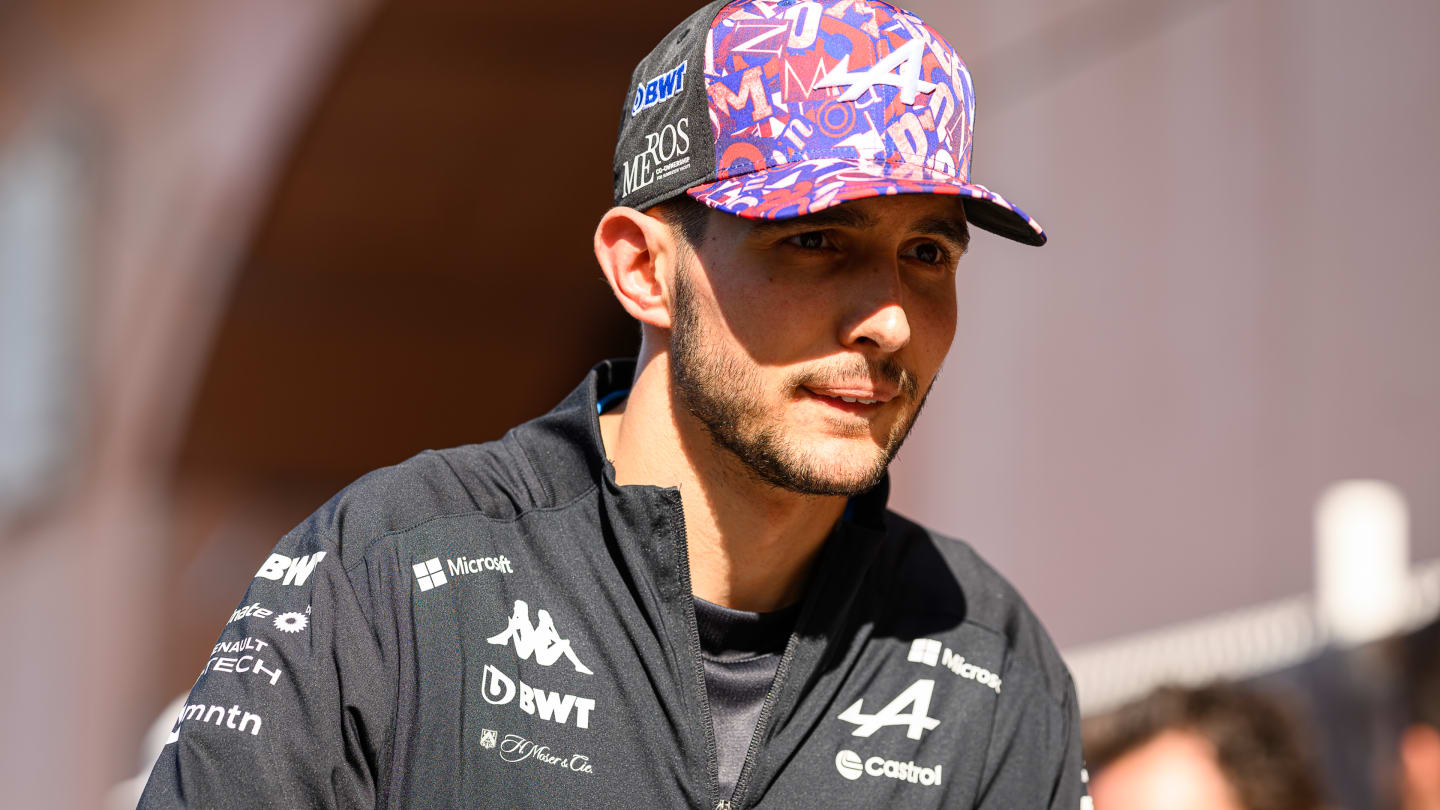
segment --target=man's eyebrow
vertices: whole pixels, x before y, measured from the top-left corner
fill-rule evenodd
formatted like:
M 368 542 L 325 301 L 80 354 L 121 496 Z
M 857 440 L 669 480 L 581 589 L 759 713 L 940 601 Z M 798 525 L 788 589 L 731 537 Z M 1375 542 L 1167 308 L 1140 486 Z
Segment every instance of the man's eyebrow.
M 873 225 L 875 220 L 861 209 L 845 206 L 836 206 L 795 218 L 781 219 L 759 219 L 751 221 L 752 232 L 757 234 L 782 230 L 818 230 L 838 226 L 861 228 Z
M 861 209 L 845 206 L 836 206 L 799 217 L 775 220 L 769 219 L 758 219 L 750 221 L 752 232 L 757 235 L 777 231 L 804 230 L 818 230 L 837 226 L 859 228 L 872 226 L 876 221 Z M 922 220 L 914 226 L 916 232 L 942 237 L 963 249 L 968 248 L 969 238 L 968 227 L 964 220 L 957 217 L 936 216 Z
M 916 224 L 915 229 L 918 232 L 942 237 L 959 246 L 962 250 L 968 249 L 969 237 L 968 226 L 964 220 L 951 217 L 931 217 Z

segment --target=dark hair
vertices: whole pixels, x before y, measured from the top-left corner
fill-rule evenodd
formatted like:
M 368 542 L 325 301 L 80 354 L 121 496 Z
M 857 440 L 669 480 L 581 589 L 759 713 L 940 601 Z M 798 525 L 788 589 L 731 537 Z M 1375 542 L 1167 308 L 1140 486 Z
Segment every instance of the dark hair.
M 1232 684 L 1221 683 L 1195 688 L 1165 686 L 1121 708 L 1086 722 L 1084 748 L 1089 766 L 1096 774 L 1129 752 L 1139 749 L 1166 731 L 1195 733 L 1215 747 L 1218 765 L 1246 810 L 1314 810 L 1322 805 L 1322 793 L 1293 716 L 1279 701 L 1268 695 Z
M 664 220 L 679 237 L 693 250 L 703 241 L 707 228 L 711 208 L 683 193 L 651 207 L 647 212 Z

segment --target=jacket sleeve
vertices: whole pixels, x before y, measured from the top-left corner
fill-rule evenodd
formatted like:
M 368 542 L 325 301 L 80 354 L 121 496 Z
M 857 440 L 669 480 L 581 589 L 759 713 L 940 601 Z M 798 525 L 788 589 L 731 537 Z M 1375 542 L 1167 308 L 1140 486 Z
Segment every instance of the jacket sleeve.
M 1017 808 L 1045 808 L 1049 810 L 1091 810 L 1081 748 L 1079 711 L 1073 684 L 1067 676 L 1064 680 L 1064 695 L 1058 698 L 1017 678 L 1004 680 L 1009 699 L 1003 699 L 998 706 L 986 766 L 989 779 L 983 784 L 976 810 L 1013 810 Z
M 176 720 L 139 803 L 141 808 L 180 807 L 370 807 L 376 804 L 391 732 L 396 677 L 370 621 L 369 591 L 372 580 L 362 559 L 353 580 L 324 519 L 313 518 L 283 538 L 261 565 L 237 610 L 231 615 Z

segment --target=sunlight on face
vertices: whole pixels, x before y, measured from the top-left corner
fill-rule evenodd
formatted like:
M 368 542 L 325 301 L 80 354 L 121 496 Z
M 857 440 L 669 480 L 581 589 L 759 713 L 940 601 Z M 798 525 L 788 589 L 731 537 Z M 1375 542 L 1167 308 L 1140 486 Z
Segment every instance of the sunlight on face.
M 720 446 L 736 456 L 750 471 L 771 485 L 807 494 L 852 496 L 877 484 L 914 423 L 950 343 L 955 327 L 954 267 L 965 246 L 963 215 L 956 200 L 919 195 L 858 201 L 795 220 L 755 223 L 713 213 L 709 235 L 676 271 L 669 365 L 677 400 Z

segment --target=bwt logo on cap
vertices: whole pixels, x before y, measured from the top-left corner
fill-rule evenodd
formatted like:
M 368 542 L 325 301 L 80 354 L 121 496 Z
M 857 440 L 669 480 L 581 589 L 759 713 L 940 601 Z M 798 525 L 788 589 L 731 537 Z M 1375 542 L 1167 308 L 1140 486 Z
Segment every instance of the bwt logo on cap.
M 652 79 L 637 87 L 632 105 L 632 117 L 642 110 L 652 107 L 673 97 L 684 89 L 684 79 L 688 61 L 682 61 L 678 66 Z

